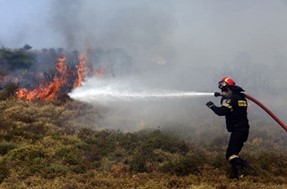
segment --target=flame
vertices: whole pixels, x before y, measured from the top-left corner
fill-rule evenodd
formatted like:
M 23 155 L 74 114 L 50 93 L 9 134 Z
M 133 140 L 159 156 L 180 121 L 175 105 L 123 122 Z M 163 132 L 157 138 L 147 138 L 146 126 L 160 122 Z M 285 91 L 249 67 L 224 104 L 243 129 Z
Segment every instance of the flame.
M 57 73 L 64 74 L 65 74 L 67 70 L 67 67 L 65 63 L 66 58 L 63 56 L 58 59 L 58 63 L 56 65 L 56 70 L 59 72 Z
M 28 101 L 30 101 L 34 99 L 47 100 L 55 99 L 62 86 L 66 84 L 67 80 L 65 77 L 66 71 L 67 71 L 67 67 L 65 63 L 66 58 L 64 57 L 60 57 L 57 62 L 56 67 L 57 75 L 51 83 L 47 84 L 47 86 L 41 86 L 31 91 L 27 90 L 29 89 L 22 88 L 24 89 L 19 89 L 17 93 L 17 97 L 20 99 L 24 99 Z
M 87 53 L 84 53 L 80 55 L 79 60 L 79 65 L 77 67 L 77 78 L 75 82 L 74 83 L 74 88 L 81 86 L 83 81 L 87 74 L 86 66 L 87 58 Z
M 50 100 L 55 99 L 60 96 L 59 95 L 59 91 L 63 92 L 62 88 L 65 90 L 64 86 L 67 85 L 69 88 L 68 80 L 73 79 L 65 63 L 66 58 L 64 56 L 60 57 L 59 56 L 56 66 L 56 75 L 53 80 L 53 81 L 49 83 L 44 81 L 40 81 L 39 87 L 36 88 L 32 90 L 29 90 L 25 88 L 22 88 L 17 91 L 17 98 L 19 99 L 23 99 L 29 101 L 36 100 L 34 99 L 45 100 Z M 87 62 L 87 52 L 83 53 L 79 56 L 79 63 L 77 66 L 77 77 L 71 87 L 72 88 L 76 88 L 82 85 L 83 82 L 85 78 L 88 74 L 86 66 Z M 104 69 L 92 69 L 91 67 L 91 73 L 95 75 L 98 78 L 102 79 L 104 76 L 106 72 Z

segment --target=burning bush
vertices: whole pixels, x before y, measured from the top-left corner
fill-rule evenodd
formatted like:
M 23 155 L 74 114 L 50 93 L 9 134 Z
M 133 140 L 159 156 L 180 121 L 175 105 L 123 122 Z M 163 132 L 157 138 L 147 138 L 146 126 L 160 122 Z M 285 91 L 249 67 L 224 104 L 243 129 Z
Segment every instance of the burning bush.
M 53 82 L 48 83 L 44 83 L 43 86 L 40 86 L 34 89 L 29 91 L 28 89 L 19 89 L 18 94 L 18 98 L 23 99 L 30 101 L 34 99 L 47 100 L 51 100 L 56 98 L 58 94 L 61 89 L 67 82 L 67 77 L 66 75 L 67 71 L 67 67 L 65 63 L 66 58 L 64 57 L 60 57 L 56 65 L 56 72 L 55 76 L 52 81 Z
M 106 50 L 100 49 L 89 49 L 82 53 L 76 51 L 68 52 L 61 48 L 55 49 L 53 48 L 40 51 L 30 51 L 29 45 L 20 49 L 13 50 L 7 49 L 0 49 L 0 65 L 2 68 L 0 74 L 0 84 L 2 85 L 11 82 L 16 83 L 20 88 L 17 92 L 17 98 L 29 101 L 34 100 L 51 100 L 55 99 L 66 98 L 68 93 L 73 89 L 82 85 L 85 78 L 95 76 L 99 78 L 108 77 L 115 77 L 119 75 L 123 75 L 132 70 L 131 58 L 123 49 L 110 49 Z

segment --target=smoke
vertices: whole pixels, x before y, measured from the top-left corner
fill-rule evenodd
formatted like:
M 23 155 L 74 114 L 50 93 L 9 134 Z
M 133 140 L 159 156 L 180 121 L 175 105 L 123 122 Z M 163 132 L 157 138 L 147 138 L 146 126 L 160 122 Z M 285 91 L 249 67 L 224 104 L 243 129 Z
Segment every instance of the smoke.
M 132 57 L 133 61 L 141 72 L 163 72 L 170 75 L 166 79 L 178 81 L 175 85 L 191 82 L 193 87 L 200 79 L 207 89 L 224 74 L 234 77 L 238 84 L 255 86 L 249 83 L 259 76 L 266 80 L 272 80 L 277 84 L 284 80 L 283 74 L 286 69 L 285 65 L 287 44 L 285 35 L 287 28 L 284 24 L 286 20 L 286 1 L 243 1 L 239 2 L 225 1 L 218 2 L 210 1 L 185 1 L 177 2 L 172 0 L 160 1 L 149 1 L 141 0 L 137 1 L 127 0 L 122 1 L 110 0 L 104 2 L 97 0 L 87 0 L 57 1 L 53 0 L 51 4 L 51 11 L 49 21 L 51 27 L 65 41 L 60 45 L 69 49 L 97 48 L 99 47 L 104 49 L 119 48 L 124 50 Z M 181 77 L 171 79 L 171 74 Z M 259 81 L 256 85 L 264 82 Z M 248 76 L 250 81 L 246 81 Z
M 231 76 L 236 82 L 250 94 L 256 97 L 282 117 L 286 117 L 286 103 L 283 99 L 286 95 L 285 74 L 287 70 L 287 40 L 286 36 L 287 30 L 287 1 L 279 0 L 270 1 L 266 0 L 221 1 L 157 0 L 153 1 L 139 0 L 125 0 L 121 1 L 113 0 L 49 0 L 47 4 L 48 10 L 41 7 L 44 17 L 34 17 L 32 22 L 21 25 L 14 31 L 15 35 L 10 36 L 11 40 L 0 39 L 1 45 L 17 44 L 11 39 L 27 43 L 36 48 L 47 48 L 52 45 L 70 50 L 98 49 L 102 52 L 100 58 L 96 51 L 90 51 L 90 62 L 95 66 L 107 68 L 112 67 L 112 70 L 108 77 L 114 77 L 114 81 L 121 81 L 120 85 L 129 84 L 130 88 L 135 89 L 142 88 L 146 90 L 159 89 L 165 91 L 197 91 L 206 92 L 217 91 L 217 82 L 224 76 Z M 179 99 L 142 102 L 125 102 L 109 105 L 109 110 L 100 122 L 105 126 L 110 126 L 115 128 L 144 123 L 148 126 L 153 125 L 163 125 L 167 122 L 181 122 L 185 124 L 198 124 L 207 115 L 211 116 L 209 110 L 204 106 L 205 102 L 211 100 L 218 103 L 218 99 L 206 97 L 192 99 Z M 126 56 L 111 55 L 116 48 Z M 263 117 L 269 117 L 262 113 L 258 114 Z M 254 116 L 251 111 L 250 116 Z
M 127 86 L 134 90 L 141 88 L 145 90 L 198 91 L 208 92 L 217 90 L 217 81 L 225 75 L 233 77 L 237 84 L 244 88 L 249 93 L 262 100 L 268 106 L 281 116 L 285 112 L 282 100 L 286 94 L 287 87 L 280 84 L 284 81 L 284 74 L 287 69 L 286 63 L 287 58 L 286 54 L 287 46 L 285 34 L 287 30 L 285 25 L 287 5 L 282 1 L 241 1 L 240 3 L 227 1 L 216 2 L 212 1 L 184 1 L 178 2 L 170 0 L 164 1 L 146 1 L 142 0 L 136 1 L 127 0 L 123 1 L 75 1 L 54 1 L 54 22 L 52 26 L 62 35 L 68 48 L 99 48 L 108 49 L 119 48 L 131 57 L 130 64 L 125 64 L 126 59 L 117 58 L 117 68 L 113 67 L 115 73 L 132 68 L 130 71 L 120 76 L 116 74 L 117 85 Z M 210 100 L 217 101 L 217 99 L 204 97 L 193 99 L 181 99 L 140 102 L 121 102 L 109 104 L 110 110 L 102 121 L 103 126 L 114 125 L 115 128 L 139 125 L 163 125 L 168 122 L 178 122 L 186 124 L 196 124 L 201 121 L 199 114 L 207 115 L 209 110 L 205 109 L 205 101 Z M 95 65 L 105 65 L 108 61 L 96 59 Z M 88 82 L 97 89 L 98 82 Z M 263 118 L 267 116 L 259 113 Z M 274 98 L 271 104 L 270 97 Z M 254 116 L 251 111 L 250 116 Z M 90 88 L 94 87 L 89 84 Z

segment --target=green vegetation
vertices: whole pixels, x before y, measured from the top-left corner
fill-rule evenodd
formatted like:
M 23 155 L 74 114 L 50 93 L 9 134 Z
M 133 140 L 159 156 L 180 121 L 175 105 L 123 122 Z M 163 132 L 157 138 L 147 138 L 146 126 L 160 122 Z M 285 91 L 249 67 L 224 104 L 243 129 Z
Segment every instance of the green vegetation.
M 287 161 L 286 148 L 282 147 L 282 140 L 287 139 L 277 134 L 272 135 L 268 130 L 257 131 L 263 136 L 255 135 L 251 137 L 242 155 L 247 158 L 252 166 L 247 172 L 247 176 L 239 182 L 227 180 L 228 164 L 224 158 L 226 143 L 221 141 L 227 136 L 221 135 L 203 139 L 201 145 L 182 140 L 178 133 L 170 134 L 170 128 L 166 130 L 144 130 L 132 133 L 128 133 L 112 130 L 107 130 L 95 127 L 90 115 L 96 118 L 99 114 L 96 109 L 87 105 L 74 101 L 26 102 L 11 98 L 0 101 L 0 183 L 0 188 L 130 188 L 257 188 L 282 188 L 287 187 Z M 271 143 L 274 147 L 266 152 L 266 150 Z M 192 133 L 191 127 L 187 133 Z M 264 137 L 269 133 L 268 139 Z M 201 136 L 205 135 L 203 130 Z

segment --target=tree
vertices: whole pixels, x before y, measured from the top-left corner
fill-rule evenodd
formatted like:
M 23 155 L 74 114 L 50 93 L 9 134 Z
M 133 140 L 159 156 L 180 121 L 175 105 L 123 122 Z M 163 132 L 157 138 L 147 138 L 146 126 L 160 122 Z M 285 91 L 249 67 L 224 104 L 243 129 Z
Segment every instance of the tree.
M 3 70 L 10 72 L 10 71 L 14 71 L 20 69 L 29 69 L 35 62 L 35 56 L 34 54 L 27 51 L 21 50 L 11 50 L 3 48 L 1 49 L 0 50 L 0 66 L 1 66 Z

